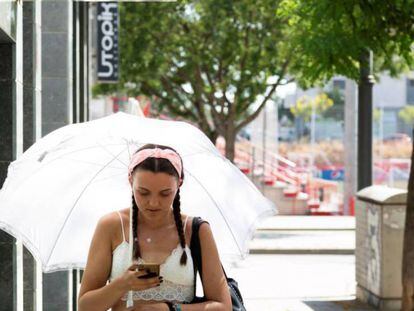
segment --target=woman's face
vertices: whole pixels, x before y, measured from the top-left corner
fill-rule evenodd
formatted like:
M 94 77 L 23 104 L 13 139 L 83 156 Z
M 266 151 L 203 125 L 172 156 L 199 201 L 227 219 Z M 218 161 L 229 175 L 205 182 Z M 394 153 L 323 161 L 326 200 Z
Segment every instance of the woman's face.
M 178 188 L 178 182 L 177 178 L 165 173 L 155 173 L 148 171 L 139 170 L 134 173 L 132 187 L 136 202 L 142 213 L 146 216 L 155 218 L 165 216 L 165 214 L 169 212 Z

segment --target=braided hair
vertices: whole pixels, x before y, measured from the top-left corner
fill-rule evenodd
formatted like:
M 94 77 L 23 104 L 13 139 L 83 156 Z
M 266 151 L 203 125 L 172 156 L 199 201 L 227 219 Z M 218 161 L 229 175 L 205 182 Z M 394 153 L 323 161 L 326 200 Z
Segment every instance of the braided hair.
M 154 173 L 162 172 L 175 177 L 178 179 L 179 175 L 169 160 L 162 158 L 157 158 L 149 157 L 134 168 L 133 173 L 138 169 L 141 170 L 150 171 Z M 185 251 L 185 238 L 183 224 L 181 216 L 180 199 L 180 189 L 178 189 L 173 202 L 173 213 L 179 239 L 183 252 L 179 263 L 184 266 L 187 262 L 187 254 Z M 135 200 L 134 194 L 132 192 L 132 209 L 133 247 L 134 260 L 141 257 L 141 253 L 138 238 L 138 212 L 139 208 Z M 140 148 L 136 152 L 146 149 L 160 148 L 161 149 L 169 149 L 177 152 L 173 148 L 161 145 L 147 144 Z M 184 173 L 182 170 L 181 174 L 181 178 L 184 179 Z

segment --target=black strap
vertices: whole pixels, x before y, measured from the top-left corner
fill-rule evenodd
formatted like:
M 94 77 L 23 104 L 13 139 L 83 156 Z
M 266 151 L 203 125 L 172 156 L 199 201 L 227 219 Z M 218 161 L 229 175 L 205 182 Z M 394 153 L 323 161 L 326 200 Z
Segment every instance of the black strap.
M 202 277 L 202 265 L 201 246 L 199 236 L 199 229 L 202 223 L 208 223 L 208 222 L 199 217 L 194 217 L 192 223 L 192 235 L 191 239 L 190 244 L 191 255 L 193 259 L 194 269 L 194 274 L 196 277 L 197 271 Z
M 191 239 L 190 244 L 191 255 L 193 259 L 194 269 L 194 274 L 195 278 L 194 283 L 194 295 L 196 291 L 196 279 L 197 271 L 199 274 L 202 281 L 202 254 L 200 241 L 199 236 L 199 229 L 202 223 L 208 223 L 208 222 L 199 217 L 195 217 L 193 218 L 192 227 L 192 235 Z M 225 271 L 223 266 L 221 264 L 223 272 L 227 280 L 227 275 Z
M 174 311 L 174 308 L 172 303 L 168 301 L 164 302 L 166 303 L 169 309 L 169 311 Z

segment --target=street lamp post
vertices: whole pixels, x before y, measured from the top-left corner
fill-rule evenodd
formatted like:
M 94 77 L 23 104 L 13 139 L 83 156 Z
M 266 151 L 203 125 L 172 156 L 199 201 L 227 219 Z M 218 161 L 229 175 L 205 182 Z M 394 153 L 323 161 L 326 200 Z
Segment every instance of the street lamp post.
M 373 65 L 373 54 L 371 50 L 366 50 L 361 54 L 360 63 L 360 81 L 358 87 L 358 136 L 357 167 L 358 180 L 357 184 L 358 190 L 360 190 L 371 185 L 372 183 L 372 114 L 372 91 L 374 82 L 374 78 L 372 73 Z

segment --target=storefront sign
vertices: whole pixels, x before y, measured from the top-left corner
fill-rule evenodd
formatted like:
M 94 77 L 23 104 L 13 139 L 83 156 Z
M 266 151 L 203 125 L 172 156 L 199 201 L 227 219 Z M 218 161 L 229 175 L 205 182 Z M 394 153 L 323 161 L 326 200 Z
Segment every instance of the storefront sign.
M 99 2 L 97 5 L 97 37 L 98 41 L 97 48 L 97 58 L 98 62 L 97 67 L 97 80 L 100 82 L 117 82 L 119 75 L 119 60 L 118 37 L 118 27 L 119 23 L 118 12 L 118 4 L 115 2 Z

